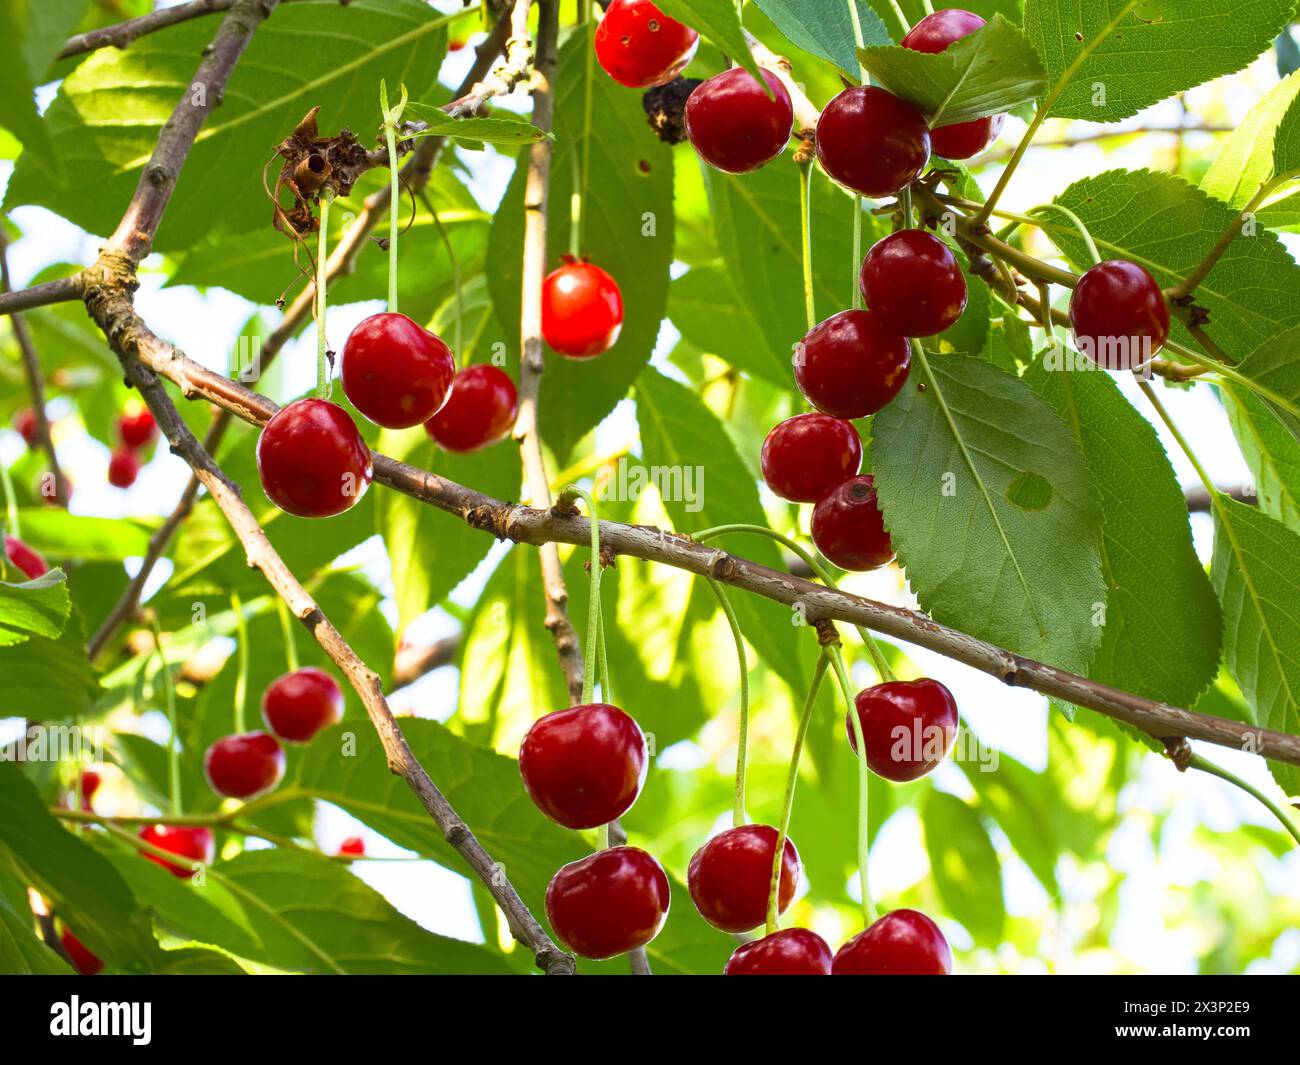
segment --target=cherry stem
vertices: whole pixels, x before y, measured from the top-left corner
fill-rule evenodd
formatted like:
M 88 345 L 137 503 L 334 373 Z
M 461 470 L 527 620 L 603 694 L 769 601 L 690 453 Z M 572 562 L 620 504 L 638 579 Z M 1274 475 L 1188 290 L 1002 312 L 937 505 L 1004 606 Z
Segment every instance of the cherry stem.
M 248 644 L 248 631 L 241 598 L 238 593 L 232 591 L 230 599 L 237 637 L 238 670 L 234 693 L 234 732 L 241 735 L 246 729 L 246 704 L 249 663 Z
M 572 156 L 574 184 L 571 205 L 570 253 L 576 259 L 581 257 L 585 223 L 584 202 L 589 182 L 590 166 L 590 146 L 593 122 L 594 46 L 594 34 L 596 25 L 591 0 L 580 0 L 579 11 L 587 38 L 585 49 L 583 128 L 580 155 L 576 153 Z
M 1300 848 L 1300 828 L 1284 809 L 1260 789 L 1227 770 L 1207 760 L 1199 754 L 1195 754 L 1190 763 L 1190 767 L 1227 781 L 1256 799 L 1268 809 L 1278 820 Z
M 400 203 L 400 181 L 396 140 L 397 125 L 407 103 L 407 91 L 405 85 L 401 85 L 401 96 L 396 106 L 390 109 L 385 81 L 381 79 L 380 88 L 380 100 L 383 119 L 383 129 L 387 149 L 390 175 L 389 230 L 389 246 L 388 313 L 398 313 L 398 248 Z
M 591 534 L 591 557 L 589 583 L 589 602 L 586 644 L 588 651 L 584 661 L 584 674 L 581 700 L 584 705 L 590 703 L 594 692 L 601 620 L 600 588 L 601 570 L 601 559 L 597 510 L 593 497 L 577 485 L 570 484 L 562 491 L 556 504 L 557 508 L 571 506 L 575 499 L 581 499 L 587 504 Z
M 869 782 L 866 757 L 866 746 L 851 684 L 838 643 L 826 645 L 825 653 L 829 656 L 845 701 L 857 748 L 858 774 L 859 779 L 858 846 L 859 877 L 865 925 L 869 927 L 876 920 L 877 911 L 870 891 L 868 869 L 869 847 Z
M 448 256 L 451 269 L 455 303 L 454 334 L 454 352 L 458 369 L 464 365 L 465 357 L 463 345 L 464 298 L 462 289 L 460 261 L 449 231 L 441 219 L 438 211 L 425 190 L 420 190 L 419 198 L 429 212 Z
M 296 645 L 294 628 L 288 605 L 284 599 L 277 597 L 276 602 L 282 633 L 288 672 L 293 673 L 299 669 L 299 662 Z
M 865 42 L 856 0 L 847 0 L 850 19 L 855 45 L 855 55 L 865 47 Z M 861 84 L 867 84 L 869 74 L 859 55 L 859 80 Z M 895 2 L 893 7 L 906 28 L 907 21 Z M 860 203 L 860 197 L 857 198 Z
M 1198 459 L 1187 441 L 1149 381 L 1137 380 L 1139 386 L 1186 456 L 1208 492 L 1212 505 L 1220 505 L 1222 498 L 1221 494 Z
M 331 375 L 329 363 L 326 327 L 328 274 L 327 268 L 328 224 L 329 209 L 333 199 L 333 192 L 327 187 L 321 192 L 320 209 L 316 289 L 317 341 L 317 398 L 328 399 L 331 393 Z
M 799 719 L 788 772 L 773 861 L 769 892 L 765 934 L 770 935 L 779 930 L 779 887 L 784 847 L 788 834 L 802 751 L 818 693 L 829 663 L 827 654 L 823 651 L 818 659 L 810 686 Z
M 603 608 L 599 617 L 599 633 L 598 644 L 600 685 L 603 702 L 614 704 L 614 701 L 609 676 L 606 642 L 606 628 L 603 618 Z
M 83 764 L 82 759 L 79 755 L 75 762 L 74 792 L 72 806 L 77 809 L 81 808 L 83 801 Z M 79 735 L 82 731 L 82 717 L 78 714 L 75 719 Z M 74 830 L 77 835 L 81 834 L 83 826 L 78 822 L 74 822 Z
M 808 329 L 812 329 L 817 323 L 815 307 L 812 260 L 811 219 L 811 182 L 810 178 L 811 160 L 799 164 L 801 197 L 800 202 L 800 211 L 802 242 L 802 259 L 803 281 L 807 322 Z
M 163 688 L 170 733 L 168 747 L 169 809 L 172 816 L 179 816 L 181 812 L 181 799 L 179 734 L 174 691 L 169 667 L 163 651 L 161 629 L 156 615 L 150 619 L 158 664 L 158 672 Z M 78 794 L 76 806 L 80 807 L 80 798 Z
M 610 831 L 608 822 L 597 827 L 597 839 L 596 850 L 602 850 L 609 849 L 610 843 Z
M 863 229 L 862 208 L 863 196 L 855 195 L 853 199 L 853 230 L 852 269 L 851 273 L 852 285 L 851 307 L 855 310 L 862 310 L 863 300 L 859 278 L 863 260 L 862 245 L 862 233 Z
M 1260 381 L 1249 378 L 1224 362 L 1209 355 L 1194 351 L 1169 339 L 1166 343 L 1167 350 L 1218 374 L 1269 401 L 1294 416 L 1300 417 L 1300 406 L 1296 402 L 1265 386 Z M 1188 330 L 1201 345 L 1213 350 L 1222 357 L 1222 352 L 1199 327 L 1189 326 Z
M 889 0 L 890 6 L 902 26 L 904 35 L 911 29 L 910 24 L 902 10 L 898 0 Z M 856 10 L 855 12 L 855 21 L 856 19 Z
M 1030 216 L 1043 211 L 1056 211 L 1069 219 L 1078 231 L 1085 243 L 1092 264 L 1096 265 L 1102 261 L 1096 244 L 1088 228 L 1074 211 L 1057 203 L 1049 203 L 1031 209 L 1026 213 Z
M 735 776 L 733 810 L 733 827 L 739 827 L 746 823 L 745 809 L 748 735 L 749 727 L 749 686 L 747 658 L 743 637 L 737 616 L 727 594 L 716 581 L 710 580 L 709 585 L 715 594 L 730 626 L 737 652 L 740 683 L 740 706 L 737 756 Z

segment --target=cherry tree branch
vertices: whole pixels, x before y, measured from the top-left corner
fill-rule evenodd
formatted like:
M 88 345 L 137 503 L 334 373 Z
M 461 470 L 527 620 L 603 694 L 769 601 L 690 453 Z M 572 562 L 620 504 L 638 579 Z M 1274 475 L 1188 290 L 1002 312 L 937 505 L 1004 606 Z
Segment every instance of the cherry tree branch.
M 82 295 L 82 279 L 79 273 L 73 276 L 43 283 L 20 290 L 0 293 L 0 315 L 10 314 L 62 302 L 72 302 L 80 299 Z
M 73 36 L 67 42 L 59 54 L 58 59 L 67 59 L 108 47 L 125 48 L 144 36 L 198 17 L 228 11 L 236 0 L 188 0 L 188 2 L 158 9 L 144 15 Z

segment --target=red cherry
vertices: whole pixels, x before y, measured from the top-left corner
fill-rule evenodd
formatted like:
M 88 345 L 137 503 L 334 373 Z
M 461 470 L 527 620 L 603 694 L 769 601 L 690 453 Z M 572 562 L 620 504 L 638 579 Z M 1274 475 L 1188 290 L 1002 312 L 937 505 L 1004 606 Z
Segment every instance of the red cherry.
M 851 422 L 824 414 L 810 413 L 795 416 L 779 423 L 766 436 L 761 453 L 761 467 L 766 484 L 779 496 L 794 502 L 815 502 L 834 487 L 859 472 L 862 456 L 861 439 Z
M 696 31 L 666 16 L 649 0 L 612 0 L 594 34 L 595 54 L 601 66 L 610 77 L 626 87 L 642 89 L 664 84 L 673 79 L 690 61 L 697 49 L 699 37 Z
M 822 412 L 843 419 L 861 418 L 878 412 L 896 396 L 907 379 L 910 366 L 910 346 L 906 338 L 888 332 L 873 312 L 862 310 L 841 311 L 818 324 L 801 340 L 794 357 L 794 375 L 799 389 L 812 405 Z
M 623 304 L 619 287 L 611 275 L 595 265 L 567 257 L 565 263 L 547 276 L 543 282 L 542 305 L 542 327 L 544 339 L 559 354 L 573 358 L 592 358 L 610 349 L 620 336 L 623 322 Z
M 724 969 L 724 975 L 831 975 L 833 957 L 828 944 L 817 934 L 807 929 L 792 928 L 775 932 L 756 941 L 742 945 L 732 954 Z
M 763 77 L 774 96 L 769 96 L 755 78 L 741 67 L 734 67 L 709 79 L 692 90 L 685 107 L 685 123 L 688 136 L 697 153 L 710 165 L 725 172 L 739 174 L 755 170 L 780 155 L 791 137 L 793 126 L 793 107 L 787 89 L 771 71 L 762 70 Z
M 950 975 L 952 968 L 952 956 L 948 943 L 939 928 L 929 917 L 915 910 L 901 909 L 889 913 L 878 919 L 867 929 L 844 944 L 834 956 L 833 975 Z
M 355 327 L 345 342 L 341 358 L 340 378 L 347 397 L 366 418 L 382 427 L 396 429 L 411 427 L 426 421 L 439 410 L 447 399 L 455 373 L 455 359 L 450 349 L 441 339 L 406 316 L 398 313 L 380 313 L 368 317 Z
M 958 729 L 958 713 L 955 699 L 945 685 L 933 679 L 924 678 L 911 682 L 890 681 L 861 690 L 855 698 L 855 708 L 861 725 L 869 767 L 879 776 L 898 782 L 915 780 L 933 770 L 944 758 L 952 746 Z M 857 754 L 857 743 L 851 717 L 846 714 L 846 730 L 851 748 Z
M 228 736 L 212 744 L 205 753 L 204 764 L 205 776 L 213 791 L 225 797 L 244 799 L 266 792 L 275 787 L 283 777 L 285 766 L 284 752 L 275 738 L 266 732 L 255 731 Z
M 141 852 L 145 858 L 158 864 L 179 878 L 189 878 L 193 872 L 192 863 L 210 864 L 215 856 L 215 843 L 212 831 L 206 827 L 157 824 L 146 826 L 139 831 L 140 838 L 155 847 L 176 855 L 185 860 L 184 865 L 170 862 L 147 851 Z
M 443 449 L 454 452 L 471 452 L 504 439 L 513 427 L 517 412 L 517 393 L 514 383 L 507 373 L 494 366 L 476 363 L 456 373 L 450 397 L 440 411 L 424 424 L 426 431 Z
M 341 855 L 358 856 L 364 856 L 366 852 L 365 842 L 363 838 L 358 836 L 352 836 L 344 839 L 340 845 L 338 852 Z
M 6 535 L 4 539 L 4 546 L 7 557 L 12 564 L 25 574 L 28 579 L 34 580 L 45 574 L 49 568 L 42 556 L 22 541 L 14 537 Z
M 126 489 L 132 486 L 136 481 L 141 465 L 134 451 L 122 449 L 115 451 L 111 454 L 108 466 L 107 478 L 110 484 L 119 489 Z
M 38 426 L 35 411 L 31 408 L 23 408 L 16 413 L 13 423 L 14 428 L 22 437 L 24 441 L 29 448 L 34 446 L 36 442 Z
M 894 558 L 894 551 L 880 511 L 872 475 L 864 475 L 846 480 L 825 495 L 814 508 L 810 528 L 813 541 L 823 556 L 843 570 L 864 571 L 881 568 Z
M 261 431 L 256 450 L 260 478 L 267 497 L 282 510 L 301 517 L 326 517 L 345 512 L 358 502 L 371 481 L 373 470 L 370 451 L 349 414 L 339 406 L 320 399 L 308 398 L 293 402 L 276 413 Z
M 93 798 L 102 783 L 99 773 L 93 770 L 82 770 L 81 779 L 82 810 L 90 811 Z
M 902 39 L 901 46 L 919 52 L 935 54 L 945 51 L 950 45 L 982 28 L 986 21 L 977 14 L 959 9 L 944 9 L 933 13 L 920 20 Z M 1005 119 L 1005 115 L 996 115 L 941 127 L 931 131 L 931 145 L 935 154 L 957 160 L 970 158 L 983 150 L 996 139 Z
M 119 436 L 124 446 L 129 449 L 138 450 L 147 446 L 156 438 L 158 431 L 154 418 L 148 408 L 142 405 L 133 405 L 117 416 L 117 428 Z
M 941 240 L 920 230 L 906 229 L 892 234 L 877 242 L 866 255 L 861 270 L 860 287 L 869 308 L 876 312 L 885 328 L 907 337 L 923 337 L 938 334 L 949 328 L 960 318 L 967 302 L 967 286 L 955 256 Z
M 278 677 L 264 692 L 261 703 L 263 720 L 272 733 L 281 740 L 298 743 L 308 743 L 317 733 L 342 719 L 344 705 L 343 695 L 337 682 L 327 673 L 314 667 L 306 667 Z
M 614 705 L 598 703 L 581 705 L 549 713 L 535 721 L 520 744 L 519 767 L 525 788 L 539 809 L 555 822 L 573 829 L 585 829 L 605 824 L 624 814 L 634 803 L 644 782 L 648 766 L 647 746 L 642 730 L 630 716 Z
M 104 962 L 86 947 L 71 930 L 65 926 L 60 939 L 61 944 L 76 971 L 82 975 L 97 975 L 104 967 Z
M 1169 309 L 1158 283 L 1142 266 L 1123 260 L 1109 260 L 1096 265 L 1082 275 L 1071 298 L 1069 314 L 1078 350 L 1097 365 L 1110 370 L 1132 370 L 1145 364 L 1161 350 L 1168 338 L 1170 323 Z
M 934 154 L 952 160 L 964 160 L 973 157 L 986 149 L 998 138 L 1005 121 L 1005 115 L 1000 114 L 942 127 L 931 131 L 931 143 Z
M 694 855 L 688 868 L 688 887 L 696 908 L 708 923 L 723 931 L 736 933 L 748 931 L 765 922 L 778 830 L 771 826 L 750 824 L 726 830 L 707 841 Z M 782 866 L 778 904 L 780 913 L 787 908 L 796 890 L 801 868 L 799 856 L 791 840 L 787 837 L 782 850 Z
M 883 89 L 871 85 L 846 88 L 829 102 L 818 121 L 816 133 L 816 148 L 818 159 L 826 173 L 839 184 L 863 195 L 876 198 L 896 193 L 913 182 L 923 171 L 931 153 L 930 132 L 923 116 L 915 107 Z
M 669 881 L 660 863 L 645 851 L 630 846 L 603 850 L 562 867 L 554 876 L 546 890 L 545 907 L 549 921 L 558 938 L 579 956 L 600 960 L 640 948 L 655 938 L 667 917 L 670 901 Z

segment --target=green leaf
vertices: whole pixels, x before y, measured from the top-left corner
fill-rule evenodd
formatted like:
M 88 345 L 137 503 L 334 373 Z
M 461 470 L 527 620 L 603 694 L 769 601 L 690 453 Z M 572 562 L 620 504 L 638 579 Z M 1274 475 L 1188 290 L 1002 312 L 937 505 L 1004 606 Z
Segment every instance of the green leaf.
M 33 931 L 30 911 L 25 915 L 17 914 L 0 898 L 0 972 L 9 975 L 69 975 L 72 971 L 67 962 L 47 946 Z
M 858 55 L 876 83 L 917 106 L 926 116 L 931 126 L 949 125 L 1005 112 L 1037 98 L 1047 88 L 1046 71 L 1026 33 L 999 14 L 980 29 L 937 54 L 922 53 L 895 45 L 876 45 L 859 50 Z
M 61 637 L 56 640 L 35 636 L 11 646 L 0 646 L 0 674 L 6 679 L 0 695 L 0 716 L 26 716 L 38 720 L 47 719 L 52 707 L 58 707 L 59 714 L 69 718 L 89 711 L 98 685 L 84 648 L 85 637 L 79 616 L 72 615 Z
M 999 946 L 1006 915 L 1000 866 L 995 849 L 976 810 L 952 794 L 934 791 L 926 799 L 922 813 L 926 847 L 933 879 L 946 908 L 971 934 L 977 944 L 989 947 Z
M 853 44 L 855 38 L 849 10 L 844 0 L 756 0 L 756 5 L 794 46 L 836 66 L 839 70 L 855 79 L 859 76 L 858 63 Z M 863 33 L 864 45 L 881 45 L 890 43 L 890 36 L 880 18 L 865 0 L 856 0 L 857 17 Z
M 1297 441 L 1300 441 L 1300 361 L 1296 357 L 1296 346 L 1300 341 L 1300 326 L 1283 331 L 1278 329 L 1240 362 L 1229 379 L 1249 387 L 1260 396 Z
M 985 362 L 968 357 L 927 355 L 915 362 L 908 387 L 874 419 L 872 457 L 881 508 L 899 558 L 922 606 L 937 620 L 1022 654 L 1076 672 L 1086 671 L 1101 633 L 1091 619 L 1107 598 L 1100 560 L 1102 514 L 1091 492 L 1088 472 L 1077 443 L 1057 414 L 1024 383 Z
M 0 580 L 0 645 L 20 643 L 34 635 L 56 640 L 63 632 L 71 611 L 71 601 L 68 593 L 66 577 L 61 569 L 54 569 L 35 579 L 17 583 Z M 9 574 L 14 575 L 14 568 L 9 566 Z
M 1293 93 L 1290 104 L 1277 129 L 1274 145 L 1273 160 L 1273 172 L 1278 175 L 1295 174 L 1300 171 L 1300 109 L 1297 105 Z M 1293 75 L 1282 84 L 1287 85 L 1295 80 Z
M 409 115 L 424 122 L 426 127 L 415 136 L 438 136 L 484 144 L 489 143 L 515 148 L 545 139 L 554 139 L 554 135 L 546 132 L 526 122 L 504 117 L 477 117 L 453 118 L 436 106 L 409 102 L 406 109 Z
M 1052 88 L 1064 84 L 1064 89 L 1051 105 L 1050 115 L 1101 122 L 1119 121 L 1179 92 L 1243 68 L 1269 47 L 1293 15 L 1293 0 L 1258 0 L 1246 5 L 1231 5 L 1199 0 L 1026 0 L 1024 27 L 1046 66 Z
M 1215 502 L 1215 546 L 1211 575 L 1223 609 L 1225 662 L 1255 712 L 1257 725 L 1300 736 L 1300 535 L 1253 507 L 1223 497 Z M 1300 794 L 1300 768 L 1280 763 L 1269 763 L 1276 781 L 1290 795 Z
M 694 29 L 736 62 L 745 67 L 755 79 L 761 80 L 759 70 L 751 54 L 746 40 L 737 6 L 732 0 L 662 0 L 657 6 L 668 16 Z
M 1258 504 L 1264 512 L 1295 531 L 1300 532 L 1300 442 L 1283 426 L 1264 401 L 1244 387 L 1222 380 L 1218 385 L 1236 438 L 1253 476 Z
M 1252 107 L 1230 136 L 1219 142 L 1216 156 L 1198 186 L 1209 195 L 1239 210 L 1245 207 L 1261 186 L 1274 172 L 1274 154 L 1280 126 L 1300 91 L 1300 74 L 1293 74 L 1276 85 Z M 1297 119 L 1287 121 L 1288 127 Z
M 60 558 L 74 558 L 80 561 L 119 561 L 135 556 L 142 556 L 147 552 L 151 529 L 147 523 L 129 519 L 115 519 L 71 514 L 61 509 L 43 506 L 20 509 L 20 521 L 24 540 L 47 557 Z
M 669 291 L 668 316 L 687 341 L 706 352 L 716 354 L 740 370 L 758 376 L 783 389 L 793 388 L 789 350 L 784 351 L 785 358 L 780 360 L 777 345 L 771 342 L 742 303 L 725 268 L 720 264 L 710 264 L 693 268 L 672 282 Z
M 17 0 L 0 6 L 0 112 L 4 123 L 23 143 L 29 154 L 38 157 L 41 165 L 57 173 L 62 165 L 59 155 L 51 150 L 49 135 L 38 114 L 34 94 L 36 87 L 45 82 L 47 69 L 86 10 L 89 0 Z

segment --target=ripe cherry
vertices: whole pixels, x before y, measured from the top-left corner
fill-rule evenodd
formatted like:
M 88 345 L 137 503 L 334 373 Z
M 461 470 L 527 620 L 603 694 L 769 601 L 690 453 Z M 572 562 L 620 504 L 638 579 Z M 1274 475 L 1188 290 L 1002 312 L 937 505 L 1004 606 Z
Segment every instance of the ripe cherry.
M 82 975 L 97 975 L 104 967 L 104 962 L 86 947 L 70 929 L 65 926 L 60 939 L 61 944 L 76 971 Z
M 865 571 L 879 568 L 889 563 L 894 557 L 894 551 L 879 508 L 873 477 L 868 474 L 844 481 L 824 496 L 814 509 L 810 525 L 811 537 L 821 554 L 842 570 Z
M 666 918 L 670 902 L 669 880 L 659 862 L 643 850 L 627 846 L 603 850 L 562 867 L 552 878 L 545 895 L 546 915 L 559 940 L 580 956 L 593 959 L 606 959 L 646 945 L 658 934 Z
M 977 14 L 960 9 L 942 9 L 924 17 L 906 34 L 900 43 L 902 47 L 919 52 L 934 54 L 941 53 L 953 43 L 973 33 L 985 25 L 985 20 Z M 931 145 L 934 153 L 950 159 L 967 159 L 983 150 L 996 139 L 1005 119 L 1005 115 L 995 115 L 965 122 L 947 125 L 931 130 Z
M 34 580 L 48 572 L 48 566 L 42 556 L 22 541 L 14 537 L 6 535 L 4 539 L 4 548 L 9 561 L 29 579 Z
M 366 418 L 383 427 L 393 429 L 407 428 L 425 422 L 439 410 L 447 399 L 455 372 L 455 359 L 450 349 L 441 339 L 406 316 L 398 313 L 380 313 L 368 317 L 355 327 L 345 342 L 341 358 L 340 375 L 344 390 L 349 399 Z
M 366 850 L 364 839 L 358 836 L 352 836 L 344 839 L 339 847 L 338 854 L 356 857 L 364 857 Z
M 872 311 L 849 310 L 837 313 L 814 327 L 799 344 L 794 357 L 794 373 L 797 385 L 807 400 L 820 411 L 844 419 L 860 418 L 878 412 L 896 396 L 906 382 L 910 366 L 910 346 L 906 338 L 889 332 Z
M 834 956 L 832 975 L 950 975 L 952 968 L 952 956 L 948 943 L 939 928 L 929 917 L 915 910 L 900 909 L 882 916 L 867 929 L 844 944 Z
M 120 449 L 112 452 L 108 466 L 107 478 L 110 484 L 119 489 L 126 489 L 132 486 L 137 479 L 141 464 L 134 451 L 124 449 Z
M 604 270 L 588 262 L 566 255 L 564 264 L 548 275 L 543 282 L 542 305 L 542 328 L 544 339 L 559 354 L 573 358 L 593 358 L 613 347 L 621 332 L 624 314 L 621 293 L 613 277 Z
M 838 183 L 860 194 L 876 198 L 896 193 L 913 182 L 923 171 L 931 153 L 930 131 L 922 114 L 909 103 L 878 87 L 857 86 L 842 90 L 825 108 L 817 124 L 816 147 L 818 159 L 826 173 Z
M 794 502 L 815 502 L 837 485 L 859 472 L 862 456 L 861 440 L 852 422 L 818 413 L 796 415 L 779 423 L 766 436 L 761 453 L 761 467 L 766 484 L 779 496 Z
M 698 47 L 699 36 L 696 31 L 666 16 L 649 0 L 612 0 L 594 34 L 595 54 L 602 68 L 617 82 L 627 87 L 642 89 L 664 84 L 673 79 L 690 61 Z
M 344 706 L 343 694 L 337 682 L 327 673 L 314 667 L 306 667 L 281 676 L 271 683 L 263 694 L 261 706 L 263 719 L 272 733 L 281 740 L 298 743 L 308 743 L 318 732 L 336 723 L 342 718 Z
M 205 753 L 204 764 L 205 775 L 212 790 L 225 797 L 246 799 L 265 792 L 275 787 L 283 777 L 285 766 L 284 752 L 275 738 L 266 732 L 255 731 L 228 736 L 212 744 Z
M 117 431 L 124 447 L 134 450 L 139 450 L 152 443 L 159 433 L 151 411 L 142 404 L 134 403 L 117 416 Z
M 555 822 L 573 829 L 592 828 L 612 821 L 632 807 L 644 782 L 648 766 L 646 738 L 637 723 L 620 708 L 606 703 L 583 704 L 549 713 L 535 721 L 520 744 L 519 767 L 525 788 L 539 809 Z
M 732 954 L 724 969 L 724 975 L 831 975 L 833 959 L 830 948 L 823 938 L 808 929 L 792 928 L 773 933 L 753 942 L 742 945 Z
M 35 411 L 31 408 L 23 408 L 16 413 L 13 423 L 14 428 L 21 436 L 28 447 L 32 447 L 36 444 L 38 426 Z
M 91 811 L 93 797 L 99 788 L 102 781 L 99 773 L 93 770 L 83 770 L 81 777 L 81 807 L 83 811 Z
M 475 364 L 459 371 L 456 375 L 450 396 L 441 410 L 424 424 L 426 431 L 443 449 L 454 452 L 471 452 L 504 439 L 513 427 L 517 412 L 517 390 L 509 375 L 493 365 Z
M 736 933 L 748 931 L 763 923 L 766 917 L 778 831 L 772 826 L 749 824 L 726 830 L 707 841 L 694 855 L 688 868 L 688 887 L 696 908 L 708 923 L 723 931 Z M 788 837 L 783 846 L 778 912 L 783 912 L 794 896 L 801 869 L 799 855 Z
M 139 833 L 141 839 L 155 847 L 173 854 L 184 860 L 184 864 L 173 863 L 147 851 L 141 851 L 144 857 L 158 864 L 179 878 L 188 878 L 194 873 L 193 863 L 211 864 L 215 856 L 215 841 L 212 831 L 207 827 L 157 824 L 145 826 Z
M 793 106 L 788 92 L 778 77 L 765 69 L 761 73 L 772 94 L 768 94 L 752 75 L 740 67 L 734 67 L 705 81 L 694 89 L 687 101 L 685 109 L 685 125 L 690 142 L 705 162 L 722 171 L 738 174 L 755 170 L 780 155 L 791 137 L 793 126 Z
M 925 337 L 943 332 L 959 319 L 967 303 L 967 286 L 955 256 L 941 240 L 920 230 L 906 229 L 892 234 L 877 242 L 866 255 L 861 270 L 860 287 L 867 304 L 880 318 L 885 328 L 906 337 Z
M 1170 323 L 1169 309 L 1158 283 L 1142 266 L 1123 260 L 1108 260 L 1093 267 L 1082 275 L 1071 297 L 1069 315 L 1078 350 L 1097 365 L 1110 370 L 1131 370 L 1141 367 L 1159 352 L 1168 338 Z
M 321 399 L 305 398 L 288 405 L 274 415 L 259 435 L 256 454 L 260 478 L 266 495 L 279 509 L 301 517 L 326 517 L 347 511 L 360 500 L 374 475 L 370 451 L 350 416 L 340 407 Z
M 944 758 L 952 746 L 958 729 L 958 713 L 955 699 L 945 685 L 933 679 L 924 678 L 911 682 L 889 681 L 862 690 L 855 696 L 855 710 L 861 724 L 868 765 L 877 775 L 896 782 L 915 780 L 933 770 Z M 846 714 L 846 730 L 851 749 L 857 754 L 857 741 L 851 718 Z

